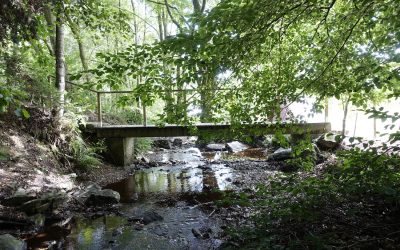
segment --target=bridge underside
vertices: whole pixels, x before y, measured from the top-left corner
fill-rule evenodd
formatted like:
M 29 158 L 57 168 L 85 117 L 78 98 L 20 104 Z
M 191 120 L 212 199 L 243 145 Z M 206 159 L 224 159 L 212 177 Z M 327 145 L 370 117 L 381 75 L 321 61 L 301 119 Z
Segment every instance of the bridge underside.
M 202 135 L 206 134 L 220 138 L 228 137 L 233 134 L 258 135 L 274 134 L 277 130 L 285 134 L 322 134 L 331 130 L 331 123 L 299 123 L 277 124 L 269 124 L 243 125 L 237 126 L 213 124 L 198 124 L 191 127 L 179 125 L 167 125 L 163 127 L 159 127 L 152 125 L 145 126 L 139 125 L 105 125 L 101 126 L 97 123 L 90 123 L 83 129 L 87 132 L 93 133 L 99 138 L 106 138 L 107 145 L 109 153 L 109 157 L 115 165 L 125 166 L 131 164 L 133 161 L 134 138 L 147 137 L 164 137 L 191 136 Z
M 219 132 L 224 132 L 224 134 L 231 132 L 237 132 L 253 134 L 258 132 L 264 134 L 273 134 L 279 130 L 286 134 L 302 134 L 306 133 L 313 134 L 321 134 L 331 130 L 330 123 L 301 123 L 281 124 L 243 125 L 237 126 L 214 124 L 198 124 L 191 127 L 179 125 L 167 125 L 163 127 L 158 127 L 154 125 L 143 126 L 141 125 L 105 125 L 101 126 L 96 123 L 88 124 L 88 129 L 96 132 L 97 136 L 103 138 L 116 138 L 139 137 L 164 137 L 187 136 L 191 136 L 209 132 L 215 134 Z

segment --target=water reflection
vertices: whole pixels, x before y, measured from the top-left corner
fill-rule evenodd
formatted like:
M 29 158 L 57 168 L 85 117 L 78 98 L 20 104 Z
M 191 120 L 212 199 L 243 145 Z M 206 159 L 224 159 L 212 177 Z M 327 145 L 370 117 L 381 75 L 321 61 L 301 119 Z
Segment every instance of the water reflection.
M 214 164 L 216 165 L 211 165 L 205 170 L 199 168 L 186 165 L 166 166 L 143 170 L 137 172 L 133 175 L 119 182 L 111 184 L 106 187 L 114 190 L 120 193 L 121 197 L 121 202 L 131 202 L 136 200 L 145 198 L 147 194 L 156 193 L 163 193 L 196 192 L 208 191 L 214 189 L 224 190 L 231 188 L 232 170 L 220 164 Z
M 163 221 L 156 221 L 146 226 L 145 229 L 139 231 L 135 229 L 134 225 L 123 218 L 111 215 L 91 220 L 89 219 L 77 218 L 76 226 L 71 233 L 66 239 L 63 249 L 163 249 L 214 249 L 218 247 L 221 242 L 213 238 L 205 240 L 198 239 L 191 232 L 193 228 L 200 228 L 204 227 L 211 228 L 213 232 L 217 235 L 219 231 L 219 223 L 211 219 L 204 213 L 198 209 L 188 209 L 184 207 L 164 207 L 162 208 L 157 208 L 157 212 L 163 217 Z M 121 209 L 128 214 L 137 215 L 154 208 L 151 204 L 142 204 L 134 207 L 130 206 L 125 206 Z
M 93 220 L 87 220 L 80 218 L 76 218 L 76 224 L 68 238 L 66 242 L 66 249 L 104 249 L 108 241 L 112 239 L 112 232 L 118 228 L 122 225 L 126 223 L 126 220 L 123 218 L 115 216 L 106 216 Z
M 175 150 L 177 151 L 172 150 L 162 151 L 152 152 L 148 154 L 146 154 L 146 157 L 148 157 L 150 161 L 157 162 L 167 162 L 171 161 L 188 162 L 200 162 L 202 156 L 200 150 L 197 148 L 192 147 L 194 148 L 190 148 L 182 150 Z

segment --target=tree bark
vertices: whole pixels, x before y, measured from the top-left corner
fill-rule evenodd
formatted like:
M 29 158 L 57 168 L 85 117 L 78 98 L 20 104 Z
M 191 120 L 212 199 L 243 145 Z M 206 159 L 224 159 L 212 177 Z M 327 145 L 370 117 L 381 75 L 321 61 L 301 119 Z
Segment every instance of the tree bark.
M 162 21 L 161 14 L 159 13 L 157 13 L 157 17 L 159 32 L 159 38 L 160 42 L 164 40 L 164 35 Z
M 67 14 L 66 16 L 66 20 L 68 21 L 68 25 L 70 28 L 74 37 L 77 42 L 79 49 L 79 53 L 82 66 L 83 70 L 86 71 L 89 69 L 86 55 L 86 51 L 83 43 L 81 34 L 80 33 L 78 25 L 72 21 L 70 17 Z
M 181 32 L 182 28 L 178 21 L 176 21 L 170 9 L 170 4 L 169 6 L 168 0 L 164 0 L 164 1 L 166 8 L 168 14 L 172 22 L 177 26 L 178 30 L 180 30 Z
M 56 33 L 57 31 L 55 29 L 57 20 L 53 14 L 53 10 L 51 4 L 46 4 L 43 11 L 44 12 L 44 16 L 46 21 L 49 33 L 50 33 L 49 37 L 50 45 L 46 38 L 44 39 L 43 40 L 49 51 L 50 55 L 55 57 L 56 55 Z M 65 78 L 67 81 L 68 79 L 68 68 L 66 63 L 64 60 Z M 69 88 L 68 84 L 65 88 Z
M 55 18 L 52 12 L 51 6 L 48 4 L 46 5 L 45 6 L 43 10 L 44 14 L 44 15 L 47 25 L 50 35 L 50 42 L 52 49 L 50 50 L 54 53 L 51 55 L 54 55 L 55 51 L 55 45 L 56 47 L 55 40 L 56 39 L 54 35 L 55 33 L 54 28 Z
M 134 33 L 135 31 L 134 38 L 135 43 L 137 46 L 139 42 L 138 39 L 138 25 L 136 17 L 136 10 L 134 0 L 131 0 L 131 4 L 133 15 Z
M 342 124 L 342 131 L 341 135 L 344 137 L 346 133 L 346 126 L 348 111 L 348 109 L 350 101 L 350 97 L 348 97 L 344 104 L 344 114 Z
M 328 122 L 329 118 L 329 99 L 327 98 L 325 98 L 325 106 L 324 104 L 325 108 L 324 116 L 325 118 L 325 122 Z
M 164 41 L 167 38 L 168 34 L 168 28 L 166 16 L 164 9 L 162 11 L 162 20 L 164 35 Z
M 202 10 L 199 0 L 192 0 L 194 13 L 201 13 L 201 8 Z
M 59 15 L 58 15 L 56 23 L 56 30 L 55 45 L 56 67 L 56 86 L 59 92 L 59 96 L 58 117 L 62 117 L 64 113 L 65 95 L 65 82 L 66 72 L 64 54 L 64 29 L 63 18 Z

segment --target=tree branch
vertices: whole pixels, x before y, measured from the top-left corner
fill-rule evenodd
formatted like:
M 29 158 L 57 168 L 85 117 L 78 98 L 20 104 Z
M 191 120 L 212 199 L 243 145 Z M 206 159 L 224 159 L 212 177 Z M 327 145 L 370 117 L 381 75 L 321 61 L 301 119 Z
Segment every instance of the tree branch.
M 358 18 L 356 22 L 354 23 L 350 29 L 348 34 L 343 42 L 341 46 L 336 52 L 335 54 L 324 68 L 322 72 L 313 80 L 306 85 L 300 93 L 296 95 L 296 99 L 302 95 L 309 87 L 320 79 L 324 76 L 326 72 L 334 62 L 344 48 L 351 36 L 355 28 L 361 20 L 368 9 L 373 3 L 372 3 L 367 6 L 366 7 L 363 12 Z M 296 101 L 294 99 L 293 101 L 286 105 L 285 108 L 287 108 Z
M 180 30 L 182 29 L 180 25 L 175 19 L 172 14 L 169 6 L 171 5 L 168 4 L 168 0 L 164 0 L 165 4 L 168 14 L 169 15 L 171 20 L 178 28 Z
M 147 1 L 155 4 L 162 5 L 166 6 L 167 8 L 167 6 L 172 9 L 176 9 L 174 10 L 179 11 L 178 8 L 170 4 L 156 1 L 154 0 L 145 0 Z
M 313 36 L 311 40 L 312 41 L 313 41 L 318 32 L 319 29 L 321 25 L 326 23 L 328 16 L 331 10 L 336 2 L 336 0 L 333 0 L 327 8 L 327 10 L 323 18 L 318 24 L 315 31 Z

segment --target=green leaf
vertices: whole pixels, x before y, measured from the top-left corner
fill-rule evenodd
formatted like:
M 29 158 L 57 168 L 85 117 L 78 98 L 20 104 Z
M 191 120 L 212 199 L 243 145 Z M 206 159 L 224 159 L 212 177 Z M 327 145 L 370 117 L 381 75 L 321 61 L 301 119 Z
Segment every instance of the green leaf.
M 30 118 L 30 114 L 29 113 L 26 109 L 22 109 L 21 112 L 23 118 L 28 119 Z

